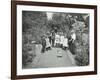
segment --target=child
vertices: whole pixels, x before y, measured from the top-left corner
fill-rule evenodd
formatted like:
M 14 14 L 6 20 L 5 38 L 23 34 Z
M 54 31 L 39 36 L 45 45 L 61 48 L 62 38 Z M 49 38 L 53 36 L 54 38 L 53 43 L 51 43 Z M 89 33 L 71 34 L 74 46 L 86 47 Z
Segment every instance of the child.
M 63 45 L 64 37 L 62 33 L 60 37 L 60 43 L 62 49 L 63 47 Z
M 60 42 L 60 35 L 56 34 L 55 37 L 55 43 L 56 47 L 58 47 Z
M 63 49 L 66 50 L 68 47 L 68 38 L 66 37 L 64 37 L 63 45 Z
M 45 41 L 46 39 L 46 50 L 50 50 L 51 49 L 51 45 L 49 41 L 49 39 L 46 35 Z
M 45 37 L 44 35 L 41 39 L 42 48 L 41 52 L 44 53 L 46 48 L 46 42 Z

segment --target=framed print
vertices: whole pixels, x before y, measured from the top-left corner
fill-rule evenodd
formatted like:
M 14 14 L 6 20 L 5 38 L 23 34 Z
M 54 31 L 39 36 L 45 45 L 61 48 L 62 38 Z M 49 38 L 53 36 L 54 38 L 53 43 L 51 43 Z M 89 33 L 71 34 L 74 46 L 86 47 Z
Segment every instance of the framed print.
M 95 5 L 87 5 L 73 4 L 53 3 L 41 2 L 21 1 L 11 1 L 11 52 L 11 80 L 20 79 L 38 78 L 51 77 L 71 76 L 80 75 L 88 75 L 97 74 L 97 6 Z

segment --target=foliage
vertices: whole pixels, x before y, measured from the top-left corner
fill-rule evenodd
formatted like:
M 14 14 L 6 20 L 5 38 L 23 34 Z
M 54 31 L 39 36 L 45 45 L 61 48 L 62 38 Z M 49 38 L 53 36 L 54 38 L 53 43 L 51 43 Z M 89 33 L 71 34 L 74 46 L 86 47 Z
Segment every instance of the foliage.
M 22 59 L 23 67 L 27 65 L 28 63 L 32 62 L 33 59 L 36 55 L 34 51 L 36 50 L 34 49 L 35 47 L 29 44 L 25 44 L 27 45 L 23 45 L 23 52 L 22 56 L 23 58 Z M 33 48 L 32 49 L 32 47 L 33 47 Z
M 22 34 L 23 39 L 22 37 L 22 48 L 23 46 L 22 53 L 22 60 L 23 58 L 22 63 L 24 66 L 26 65 L 30 62 L 32 62 L 32 61 L 36 55 L 35 50 L 35 46 L 36 48 L 35 44 L 32 44 L 32 41 L 40 42 L 41 38 L 41 34 L 42 36 L 46 31 L 46 20 L 47 22 L 46 18 L 46 14 L 43 12 L 37 12 L 27 11 L 23 11 L 22 14 L 22 24 L 23 22 L 22 27 L 23 32 L 22 30 L 23 33 Z
M 84 22 L 87 24 L 85 28 L 84 26 L 83 28 L 84 20 L 82 16 L 87 14 L 70 13 L 53 13 L 52 19 L 50 20 L 47 19 L 47 15 L 46 12 L 30 11 L 22 11 L 22 38 L 23 36 L 22 41 L 22 48 L 23 46 L 22 53 L 23 65 L 27 65 L 28 61 L 30 61 L 31 62 L 36 55 L 35 50 L 35 46 L 36 48 L 35 44 L 32 44 L 32 41 L 37 41 L 35 42 L 40 43 L 41 41 L 41 37 L 42 35 L 47 33 L 49 31 L 55 30 L 62 32 L 66 35 L 67 34 L 68 39 L 70 36 L 71 29 L 74 29 L 76 34 L 76 38 L 77 38 L 75 42 L 68 47 L 70 47 L 70 51 L 73 52 L 71 53 L 77 56 L 75 58 L 77 65 L 85 65 L 89 64 L 89 59 L 88 61 L 89 55 L 89 45 L 88 47 L 89 43 L 89 26 L 88 21 L 89 23 L 88 19 Z M 76 28 L 75 26 L 71 26 L 75 23 L 75 21 L 74 17 L 77 16 L 77 19 L 75 20 L 79 21 L 80 24 L 81 22 L 81 26 L 77 24 L 76 23 Z
M 80 48 L 77 48 L 77 52 L 75 57 L 76 63 L 77 65 L 81 66 L 85 66 L 89 64 L 89 56 L 87 51 L 86 50 L 85 46 L 81 46 Z

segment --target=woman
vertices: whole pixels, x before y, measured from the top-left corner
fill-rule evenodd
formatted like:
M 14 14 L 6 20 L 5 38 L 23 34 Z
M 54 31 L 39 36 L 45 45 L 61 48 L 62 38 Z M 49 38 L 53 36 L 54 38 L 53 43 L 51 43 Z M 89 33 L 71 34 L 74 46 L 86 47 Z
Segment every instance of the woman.
M 46 41 L 46 50 L 50 50 L 51 48 L 51 44 L 50 44 L 48 36 L 47 35 L 45 39 Z
M 55 41 L 55 32 L 53 30 L 51 33 L 51 39 L 52 47 L 54 47 Z
M 76 39 L 76 35 L 73 29 L 71 32 L 71 41 L 73 44 Z

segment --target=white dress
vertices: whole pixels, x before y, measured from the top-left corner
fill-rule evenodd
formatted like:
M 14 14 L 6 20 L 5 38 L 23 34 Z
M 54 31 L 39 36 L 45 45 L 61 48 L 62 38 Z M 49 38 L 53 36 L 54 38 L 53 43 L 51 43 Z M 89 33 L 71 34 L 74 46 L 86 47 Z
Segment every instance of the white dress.
M 71 36 L 71 38 L 74 40 L 72 41 L 76 40 L 76 36 L 74 32 Z
M 49 41 L 49 38 L 44 39 L 46 40 L 46 48 L 51 47 L 51 45 Z
M 66 38 L 64 38 L 63 45 L 64 47 L 68 47 L 68 39 Z
M 64 36 L 61 36 L 60 39 L 60 44 L 63 44 L 64 40 Z
M 57 33 L 55 36 L 55 44 L 58 43 L 60 43 L 60 37 Z

